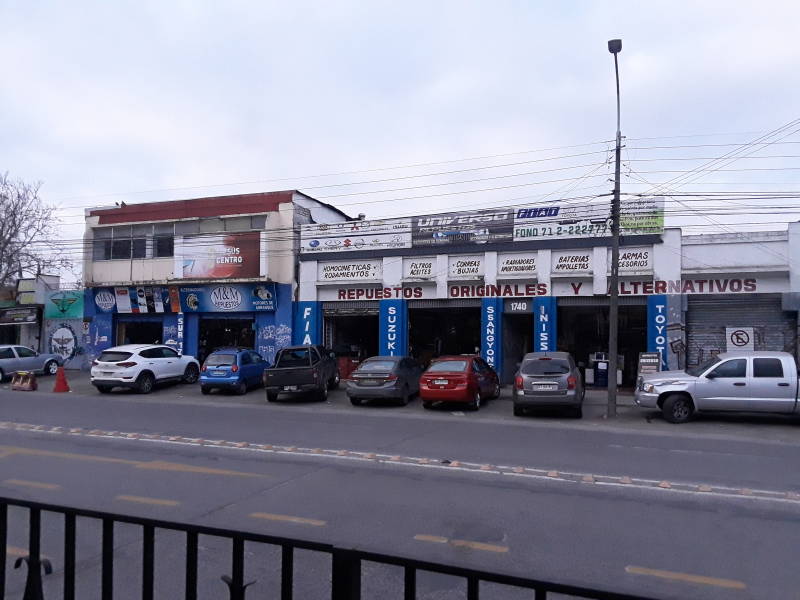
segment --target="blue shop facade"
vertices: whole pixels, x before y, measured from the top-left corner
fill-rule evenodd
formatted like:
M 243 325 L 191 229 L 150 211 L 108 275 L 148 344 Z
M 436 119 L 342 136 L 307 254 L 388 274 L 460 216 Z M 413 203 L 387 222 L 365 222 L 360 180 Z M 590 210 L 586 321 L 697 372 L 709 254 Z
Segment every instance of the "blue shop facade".
M 178 352 L 196 357 L 201 361 L 216 348 L 224 346 L 240 346 L 253 348 L 271 363 L 277 350 L 291 343 L 292 319 L 292 285 L 267 282 L 233 283 L 219 281 L 209 283 L 187 283 L 179 285 L 156 285 L 99 287 L 85 289 L 83 335 L 88 354 L 93 359 L 107 348 L 128 343 L 158 343 L 171 346 Z

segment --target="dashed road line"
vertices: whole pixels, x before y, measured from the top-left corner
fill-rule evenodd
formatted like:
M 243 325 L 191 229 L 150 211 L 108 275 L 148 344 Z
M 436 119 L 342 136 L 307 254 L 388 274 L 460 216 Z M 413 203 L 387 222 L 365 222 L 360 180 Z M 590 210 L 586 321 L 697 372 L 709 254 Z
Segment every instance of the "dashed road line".
M 650 576 L 675 581 L 719 587 L 730 589 L 746 589 L 747 585 L 743 582 L 736 580 L 712 577 L 643 567 L 629 565 L 624 569 L 628 573 L 637 575 Z
M 509 553 L 509 548 L 505 546 L 470 540 L 455 539 L 451 539 L 441 536 L 426 534 L 418 534 L 413 537 L 414 540 L 440 544 L 445 544 L 457 548 L 467 548 L 482 551 L 496 553 Z
M 2 484 L 24 487 L 28 487 L 38 489 L 57 490 L 61 489 L 61 485 L 58 484 L 16 479 L 5 479 Z
M 320 527 L 324 526 L 328 523 L 323 520 L 287 515 L 276 514 L 268 513 L 256 512 L 249 515 L 252 518 L 274 521 L 287 522 L 297 524 L 307 525 Z
M 6 430 L 76 436 L 137 442 L 194 446 L 267 454 L 356 461 L 387 465 L 457 471 L 486 475 L 497 475 L 531 479 L 561 485 L 615 486 L 667 494 L 690 494 L 704 498 L 714 497 L 747 501 L 765 501 L 800 507 L 800 494 L 793 491 L 751 489 L 709 484 L 704 482 L 685 482 L 631 477 L 626 475 L 608 475 L 559 471 L 554 469 L 512 465 L 495 466 L 446 458 L 416 457 L 338 449 L 269 444 L 240 441 L 213 440 L 169 434 L 151 434 L 82 428 L 69 428 L 0 421 L 0 430 Z M 262 474 L 248 473 L 158 461 L 149 462 L 4 446 L 0 446 L 0 459 L 17 454 L 49 456 L 131 464 L 137 468 L 231 476 L 270 477 Z
M 163 506 L 179 506 L 181 502 L 174 500 L 153 498 L 147 497 L 128 495 L 117 495 L 114 500 L 143 504 Z

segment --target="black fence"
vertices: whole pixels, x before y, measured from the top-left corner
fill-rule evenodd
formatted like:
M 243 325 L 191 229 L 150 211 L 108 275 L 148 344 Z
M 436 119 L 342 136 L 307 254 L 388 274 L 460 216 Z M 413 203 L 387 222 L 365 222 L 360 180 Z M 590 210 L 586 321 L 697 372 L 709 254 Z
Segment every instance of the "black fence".
M 240 531 L 171 522 L 6 498 L 0 498 L 0 556 L 2 563 L 0 574 L 0 599 L 6 599 L 6 573 L 9 506 L 28 510 L 28 555 L 16 557 L 14 568 L 27 567 L 27 580 L 22 600 L 44 600 L 42 577 L 52 573 L 54 566 L 41 555 L 42 513 L 52 513 L 63 516 L 63 564 L 55 567 L 63 570 L 63 600 L 76 600 L 76 527 L 78 518 L 96 519 L 101 525 L 101 535 L 97 542 L 101 552 L 100 599 L 114 600 L 114 537 L 116 524 L 128 524 L 141 528 L 142 548 L 141 599 L 148 600 L 155 599 L 155 543 L 157 531 L 182 532 L 185 536 L 185 600 L 198 600 L 198 541 L 200 534 L 231 541 L 231 572 L 220 575 L 228 588 L 227 600 L 245 600 L 247 589 L 253 582 L 245 582 L 245 542 L 273 545 L 280 548 L 280 600 L 292 600 L 295 576 L 294 559 L 296 550 L 311 550 L 331 556 L 331 579 L 323 584 L 329 586 L 332 600 L 357 600 L 361 598 L 362 571 L 361 566 L 364 561 L 403 568 L 403 600 L 417 599 L 417 572 L 430 572 L 463 578 L 466 582 L 468 600 L 478 600 L 481 596 L 481 583 L 499 584 L 534 591 L 534 600 L 545 600 L 552 592 L 572 597 L 605 600 L 653 600 L 644 597 L 477 570 L 407 558 L 338 547 L 328 544 Z

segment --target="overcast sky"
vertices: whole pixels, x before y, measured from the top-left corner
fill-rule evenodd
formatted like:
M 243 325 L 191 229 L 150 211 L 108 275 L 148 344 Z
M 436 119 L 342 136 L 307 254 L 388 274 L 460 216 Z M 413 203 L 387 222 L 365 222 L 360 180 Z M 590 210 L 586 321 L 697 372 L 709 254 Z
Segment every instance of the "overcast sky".
M 704 161 L 640 161 L 644 158 L 714 158 L 737 146 L 647 149 L 642 146 L 744 143 L 800 117 L 800 2 L 498 2 L 435 1 L 203 2 L 120 1 L 24 2 L 0 1 L 0 54 L 3 58 L 3 84 L 0 88 L 0 168 L 15 177 L 43 181 L 43 196 L 63 207 L 65 239 L 81 237 L 83 208 L 95 205 L 298 188 L 353 213 L 374 217 L 526 202 L 552 191 L 552 197 L 609 192 L 609 143 L 565 148 L 614 139 L 615 127 L 613 58 L 606 49 L 607 39 L 621 37 L 622 125 L 627 147 L 623 191 L 647 191 L 629 171 L 681 171 L 702 165 Z M 768 168 L 777 170 L 710 173 L 679 190 L 800 190 L 797 158 L 741 159 L 726 168 Z M 800 156 L 800 143 L 759 148 L 754 156 Z M 448 164 L 301 179 L 310 175 L 378 169 L 441 161 Z M 454 170 L 464 172 L 358 185 L 318 187 Z M 666 181 L 681 173 L 638 174 L 651 184 Z M 797 126 L 770 139 L 800 142 Z M 596 154 L 555 160 L 540 160 L 590 151 Z M 725 216 L 719 220 L 751 222 L 754 218 Z M 509 156 L 463 161 L 457 160 L 501 154 Z

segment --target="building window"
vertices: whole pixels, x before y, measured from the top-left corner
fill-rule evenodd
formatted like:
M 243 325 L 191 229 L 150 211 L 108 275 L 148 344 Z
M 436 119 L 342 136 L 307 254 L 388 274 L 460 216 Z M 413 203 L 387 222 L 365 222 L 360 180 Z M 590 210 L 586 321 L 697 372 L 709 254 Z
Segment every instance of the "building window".
M 155 224 L 142 224 L 130 226 L 101 227 L 94 229 L 94 238 L 92 246 L 92 257 L 94 261 L 107 260 L 118 260 L 145 259 L 153 257 L 172 257 L 174 253 L 174 223 L 159 223 Z
M 137 258 L 141 259 L 146 258 L 146 250 L 147 242 L 146 238 L 136 238 L 132 240 L 132 258 Z
M 154 239 L 153 251 L 154 257 L 160 258 L 163 257 L 172 257 L 174 254 L 174 238 L 171 236 L 156 236 Z
M 93 260 L 97 261 L 104 260 L 111 260 L 111 240 L 93 240 Z
M 131 238 L 123 239 L 115 239 L 112 240 L 111 249 L 111 260 L 124 259 L 131 259 Z

